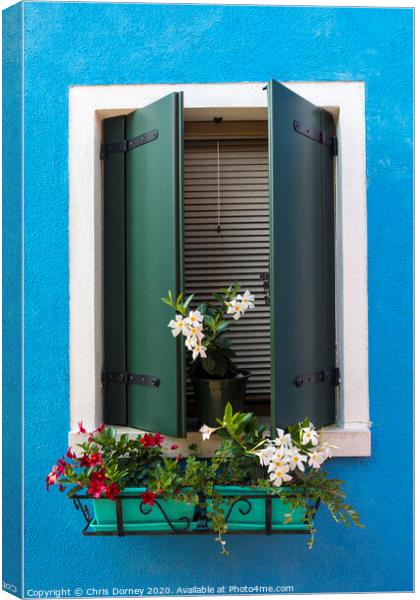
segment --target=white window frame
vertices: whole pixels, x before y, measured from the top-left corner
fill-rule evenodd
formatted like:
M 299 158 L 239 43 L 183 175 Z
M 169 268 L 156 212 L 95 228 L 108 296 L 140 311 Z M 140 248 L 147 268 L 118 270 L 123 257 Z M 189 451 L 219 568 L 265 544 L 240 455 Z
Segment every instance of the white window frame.
M 102 420 L 103 396 L 101 386 L 103 319 L 102 312 L 102 166 L 100 159 L 101 121 L 106 117 L 125 114 L 145 106 L 174 91 L 183 91 L 185 109 L 237 108 L 262 109 L 267 107 L 267 93 L 263 89 L 265 82 L 252 83 L 149 85 L 75 86 L 69 88 L 69 214 L 70 298 L 70 446 L 75 444 L 79 420 L 89 429 L 94 429 Z M 336 311 L 339 360 L 342 382 L 339 388 L 338 420 L 336 425 L 325 428 L 325 438 L 337 446 L 336 456 L 370 456 L 371 448 L 369 410 L 368 361 L 367 225 L 365 147 L 365 87 L 363 81 L 351 82 L 283 82 L 286 86 L 314 104 L 332 112 L 336 122 L 339 145 L 336 173 Z M 200 442 L 200 434 L 189 432 L 187 440 L 177 440 L 180 450 L 185 451 L 192 442 Z M 119 430 L 137 435 L 140 431 L 122 426 Z M 208 442 L 204 449 L 212 452 L 213 444 Z

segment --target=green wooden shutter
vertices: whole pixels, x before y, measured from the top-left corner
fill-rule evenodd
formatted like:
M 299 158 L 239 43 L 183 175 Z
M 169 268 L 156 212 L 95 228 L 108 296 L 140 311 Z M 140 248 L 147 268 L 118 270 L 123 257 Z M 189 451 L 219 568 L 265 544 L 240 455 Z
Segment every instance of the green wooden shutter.
M 174 340 L 167 325 L 174 313 L 160 300 L 170 289 L 178 294 L 183 288 L 183 140 L 182 93 L 174 93 L 128 115 L 105 120 L 104 129 L 104 334 L 105 344 L 105 418 L 107 423 L 127 425 L 172 436 L 186 436 L 184 350 L 181 339 Z M 117 383 L 118 372 L 125 374 L 125 382 Z M 107 149 L 107 144 L 124 143 Z
M 104 370 L 108 373 L 124 373 L 126 369 L 126 335 L 125 284 L 125 153 L 121 152 L 109 153 L 104 164 L 103 224 L 103 259 L 104 273 L 103 277 L 104 295 L 103 301 L 104 319 Z M 104 421 L 109 424 L 122 425 L 127 425 L 126 386 L 116 381 L 104 380 Z M 114 117 L 104 120 L 103 126 L 103 138 L 104 144 L 113 144 L 125 139 L 125 117 Z
M 157 139 L 127 152 L 126 162 L 127 308 L 127 369 L 129 373 L 144 374 L 159 378 L 160 387 L 129 384 L 127 388 L 127 425 L 174 436 L 185 436 L 185 386 L 184 351 L 181 339 L 174 340 L 167 325 L 173 316 L 172 312 L 160 299 L 167 294 L 168 289 L 178 293 L 183 288 L 183 259 L 182 252 L 183 206 L 182 197 L 183 147 L 182 94 L 174 93 L 142 109 L 136 111 L 127 117 L 126 134 L 129 139 L 157 129 Z
M 269 126 L 271 241 L 270 254 L 270 283 L 272 350 L 272 426 L 279 427 L 290 425 L 306 416 L 318 427 L 333 423 L 336 415 L 335 282 L 335 246 L 333 152 L 329 141 L 334 134 L 334 123 L 330 114 L 306 101 L 276 81 L 269 83 Z M 321 141 L 320 131 L 325 134 Z

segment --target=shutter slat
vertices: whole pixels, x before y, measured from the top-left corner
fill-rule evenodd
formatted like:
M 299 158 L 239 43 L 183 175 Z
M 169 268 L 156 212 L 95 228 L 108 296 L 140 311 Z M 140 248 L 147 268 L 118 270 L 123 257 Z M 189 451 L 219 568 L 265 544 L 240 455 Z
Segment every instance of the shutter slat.
M 256 307 L 237 322 L 232 321 L 228 335 L 237 353 L 235 361 L 240 367 L 251 370 L 252 375 L 248 384 L 248 394 L 263 399 L 269 397 L 271 381 L 270 309 L 265 304 L 261 273 L 267 273 L 269 266 L 269 211 L 268 188 L 268 153 L 267 140 L 221 140 L 219 145 L 220 165 L 220 207 L 217 201 L 217 145 L 215 140 L 202 141 L 189 141 L 185 142 L 184 199 L 184 216 L 185 285 L 187 293 L 196 293 L 195 301 L 199 303 L 211 299 L 211 293 L 237 280 L 242 284 L 244 290 L 248 288 L 256 295 Z M 218 214 L 220 214 L 221 233 L 217 232 Z M 191 396 L 190 386 L 187 397 Z

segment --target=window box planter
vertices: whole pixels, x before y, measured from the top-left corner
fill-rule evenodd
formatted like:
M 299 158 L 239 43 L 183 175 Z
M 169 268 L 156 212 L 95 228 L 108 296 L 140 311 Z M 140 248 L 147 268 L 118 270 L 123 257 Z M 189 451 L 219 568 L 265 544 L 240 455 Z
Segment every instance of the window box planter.
M 128 534 L 132 532 L 182 532 L 194 530 L 197 526 L 198 520 L 196 506 L 182 501 L 156 499 L 153 506 L 142 503 L 142 496 L 147 490 L 143 487 L 137 488 L 127 488 L 114 500 L 102 498 L 92 500 L 94 518 L 90 520 L 89 529 L 98 533 L 116 532 L 120 534 Z M 83 510 L 86 517 L 86 505 Z M 85 495 L 78 498 L 87 498 Z M 183 491 L 191 491 L 187 489 Z
M 302 508 L 292 508 L 290 501 L 284 500 L 277 494 L 267 494 L 264 489 L 233 485 L 231 486 L 215 486 L 215 492 L 227 499 L 222 506 L 229 531 L 266 531 L 266 533 L 279 532 L 307 532 L 310 528 L 306 516 L 306 510 Z M 207 503 L 209 512 L 212 508 L 212 500 L 208 498 Z M 284 487 L 281 492 L 288 492 L 289 488 Z
M 78 494 L 72 498 L 76 508 L 82 511 L 87 524 L 83 531 L 83 535 L 116 535 L 120 536 L 148 534 L 164 534 L 213 533 L 209 519 L 213 505 L 212 498 L 206 498 L 205 507 L 174 500 L 156 500 L 153 506 L 143 504 L 141 497 L 147 488 L 128 488 L 113 500 L 103 498 L 95 499 L 87 495 Z M 306 518 L 306 510 L 302 508 L 292 508 L 289 502 L 276 495 L 267 494 L 265 490 L 251 487 L 233 486 L 215 486 L 215 492 L 227 500 L 222 505 L 227 525 L 227 533 L 310 533 L 310 527 Z M 93 518 L 91 516 L 86 500 L 93 504 Z

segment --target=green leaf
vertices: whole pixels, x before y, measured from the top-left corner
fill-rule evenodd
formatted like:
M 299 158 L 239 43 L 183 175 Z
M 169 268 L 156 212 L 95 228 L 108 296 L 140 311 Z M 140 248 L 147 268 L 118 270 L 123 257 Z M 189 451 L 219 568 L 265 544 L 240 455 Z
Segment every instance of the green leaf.
M 230 324 L 228 321 L 225 321 L 221 323 L 217 326 L 217 331 L 219 335 L 228 328 L 229 328 Z
M 162 303 L 163 302 L 172 308 L 173 308 L 173 306 L 172 301 L 166 298 L 161 298 Z
M 204 323 L 210 327 L 213 331 L 217 328 L 216 327 L 215 321 L 213 317 L 208 315 L 205 315 L 204 318 Z
M 226 406 L 225 407 L 224 420 L 226 423 L 230 423 L 232 419 L 233 410 L 230 402 L 227 402 Z
M 75 495 L 75 493 L 81 490 L 80 486 L 76 485 L 76 486 L 71 487 L 68 491 L 66 495 L 70 498 Z
M 216 362 L 211 355 L 209 355 L 201 361 L 203 367 L 206 371 L 206 372 L 210 374 L 215 374 Z
M 194 294 L 191 294 L 185 301 L 183 305 L 185 309 L 187 309 L 190 303 L 193 299 L 194 298 Z

